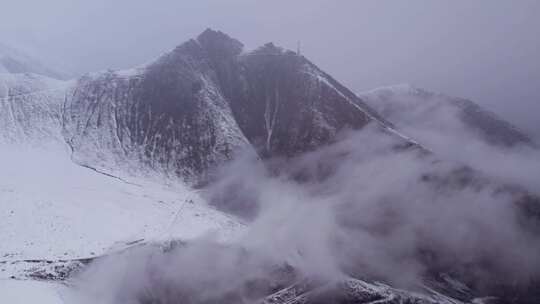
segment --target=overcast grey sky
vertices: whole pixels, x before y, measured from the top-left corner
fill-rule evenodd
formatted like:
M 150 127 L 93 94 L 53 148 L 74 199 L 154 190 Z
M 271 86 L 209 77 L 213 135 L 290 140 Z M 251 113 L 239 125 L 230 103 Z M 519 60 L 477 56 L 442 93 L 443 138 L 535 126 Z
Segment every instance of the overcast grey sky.
M 87 0 L 0 0 L 0 42 L 22 47 L 47 61 L 79 73 L 110 68 L 125 68 L 146 62 L 209 27 L 221 30 L 242 41 L 250 49 L 269 41 L 295 50 L 297 41 L 301 41 L 304 54 L 354 91 L 366 90 L 380 86 L 401 83 L 409 83 L 431 90 L 471 99 L 505 117 L 540 138 L 540 1 L 534 0 L 364 0 Z

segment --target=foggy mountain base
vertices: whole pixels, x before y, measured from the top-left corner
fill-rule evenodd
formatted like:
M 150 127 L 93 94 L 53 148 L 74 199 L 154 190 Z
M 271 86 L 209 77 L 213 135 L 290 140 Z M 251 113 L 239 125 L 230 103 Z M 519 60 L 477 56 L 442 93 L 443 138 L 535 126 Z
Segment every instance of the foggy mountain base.
M 369 282 L 382 282 L 408 290 L 423 292 L 443 273 L 468 285 L 470 293 L 461 300 L 470 301 L 474 297 L 496 295 L 500 297 L 513 296 L 537 283 L 540 275 L 540 244 L 538 219 L 517 202 L 539 195 L 537 188 L 511 187 L 522 180 L 505 180 L 504 185 L 498 176 L 481 166 L 477 172 L 461 162 L 442 162 L 433 155 L 416 147 L 403 147 L 402 143 L 388 136 L 381 136 L 381 130 L 372 127 L 357 131 L 345 132 L 334 144 L 293 159 L 273 159 L 263 163 L 252 154 L 247 153 L 219 170 L 213 183 L 204 190 L 208 201 L 221 209 L 248 219 L 248 231 L 235 243 L 222 245 L 211 234 L 201 239 L 168 247 L 145 246 L 99 260 L 78 276 L 76 282 L 80 289 L 79 303 L 247 303 L 254 302 L 294 283 L 323 286 L 355 277 Z M 505 157 L 514 164 L 539 165 L 539 160 L 518 149 L 505 151 Z M 496 155 L 472 155 L 484 160 L 497 160 Z M 513 177 L 521 170 L 530 178 L 527 167 L 519 168 L 515 166 Z

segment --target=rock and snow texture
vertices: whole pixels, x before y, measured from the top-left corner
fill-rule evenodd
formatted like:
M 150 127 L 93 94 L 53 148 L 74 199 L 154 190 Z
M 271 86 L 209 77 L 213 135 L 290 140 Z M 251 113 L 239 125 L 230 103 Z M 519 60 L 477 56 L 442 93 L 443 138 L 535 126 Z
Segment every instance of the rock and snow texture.
M 204 71 L 191 71 L 198 65 L 177 57 L 179 67 L 171 67 L 167 56 L 144 70 L 141 75 L 125 76 L 112 72 L 94 76 L 86 76 L 80 79 L 72 92 L 68 93 L 64 114 L 64 134 L 68 143 L 72 148 L 75 161 L 86 165 L 95 166 L 108 172 L 115 168 L 126 169 L 125 164 L 130 164 L 128 170 L 136 170 L 147 169 L 166 173 L 184 178 L 189 178 L 229 158 L 234 150 L 247 147 L 247 141 L 241 133 L 217 87 Z
M 41 75 L 57 79 L 64 79 L 67 77 L 64 73 L 48 68 L 37 60 L 18 50 L 6 45 L 0 43 L 0 73 L 9 73 L 13 74 L 30 73 Z
M 529 137 L 512 125 L 494 114 L 486 110 L 469 100 L 434 93 L 408 85 L 399 85 L 376 89 L 358 95 L 363 100 L 399 129 L 418 140 L 426 147 L 436 149 L 442 145 L 452 146 L 455 142 L 463 142 L 467 140 L 471 140 L 501 147 L 510 147 L 518 145 L 530 146 L 534 145 Z
M 177 239 L 186 240 L 208 234 L 216 235 L 219 240 L 228 241 L 243 233 L 244 226 L 238 220 L 208 206 L 198 193 L 174 179 L 165 179 L 155 172 L 147 172 L 146 178 L 129 174 L 121 162 L 124 149 L 108 150 L 105 156 L 99 154 L 114 137 L 106 138 L 109 124 L 117 124 L 116 118 L 87 109 L 89 115 L 77 117 L 85 121 L 75 122 L 74 106 L 65 99 L 76 94 L 76 82 L 58 80 L 36 74 L 3 69 L 0 75 L 0 180 L 0 284 L 1 302 L 18 303 L 34 303 L 37 296 L 42 303 L 63 303 L 57 292 L 58 285 L 46 283 L 25 281 L 35 273 L 44 271 L 55 277 L 65 266 L 59 260 L 87 259 L 119 250 L 136 243 Z M 207 104 L 200 109 L 210 113 L 205 121 L 193 120 L 194 125 L 199 122 L 201 129 L 214 122 L 219 130 L 209 129 L 209 136 L 219 135 L 228 144 L 243 140 L 234 133 L 234 123 L 219 110 Z M 98 126 L 104 132 L 87 127 L 83 133 L 88 142 L 84 143 L 84 152 L 92 156 L 92 162 L 84 163 L 70 146 L 73 142 L 80 144 L 74 134 L 77 129 L 71 126 Z M 122 115 L 118 123 L 135 121 L 144 114 L 131 118 L 126 117 L 134 112 L 115 112 L 113 103 L 108 109 L 107 115 Z M 130 182 L 96 171 L 102 164 L 107 164 L 109 171 L 131 176 Z M 208 87 L 201 95 L 200 100 L 213 100 L 210 96 L 217 93 Z M 102 92 L 116 83 L 106 80 Z M 118 73 L 118 78 L 127 77 L 126 73 Z M 145 165 L 134 162 L 133 166 L 141 167 Z M 130 147 L 128 141 L 124 141 L 125 148 Z M 107 159 L 112 153 L 116 159 Z M 78 81 L 84 83 L 85 77 Z
M 345 129 L 358 129 L 373 121 L 385 128 L 391 129 L 380 117 L 351 92 L 303 57 L 269 44 L 249 53 L 242 53 L 243 44 L 220 32 L 207 30 L 198 37 L 183 44 L 144 67 L 128 72 L 106 72 L 82 77 L 67 95 L 64 111 L 64 137 L 73 150 L 74 159 L 81 164 L 96 166 L 107 173 L 125 164 L 138 164 L 150 170 L 197 181 L 203 180 L 210 169 L 232 158 L 236 151 L 248 149 L 257 152 L 261 157 L 292 156 L 317 148 L 334 140 L 337 133 Z
M 62 106 L 66 90 L 69 86 L 69 82 L 60 81 L 34 74 L 0 74 L 0 142 L 4 144 L 15 144 L 35 146 L 63 143 L 64 139 L 61 133 Z
M 268 44 L 252 52 L 240 55 L 237 69 L 241 71 L 235 82 L 231 77 L 223 77 L 222 83 L 230 82 L 222 86 L 230 88 L 227 93 L 235 117 L 246 136 L 263 157 L 280 156 L 292 156 L 315 149 L 334 140 L 337 133 L 345 128 L 360 129 L 373 119 L 362 109 L 354 107 L 354 95 L 303 57 L 289 51 L 285 51 L 271 44 Z M 230 75 L 225 68 L 220 74 Z M 219 35 L 209 32 L 208 36 Z
M 323 284 L 315 284 L 308 282 L 301 282 L 278 291 L 264 299 L 261 304 L 297 304 L 320 303 L 366 303 L 389 304 L 411 303 L 424 304 L 461 304 L 461 301 L 444 296 L 435 292 L 417 293 L 393 288 L 384 284 L 375 282 L 371 283 L 351 278 L 347 278 L 339 281 Z

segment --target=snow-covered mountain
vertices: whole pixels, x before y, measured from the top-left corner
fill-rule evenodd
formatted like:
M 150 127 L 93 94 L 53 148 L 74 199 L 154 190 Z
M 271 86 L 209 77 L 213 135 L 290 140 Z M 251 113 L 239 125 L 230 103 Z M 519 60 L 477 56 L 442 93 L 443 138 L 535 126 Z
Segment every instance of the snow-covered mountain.
M 351 92 L 302 56 L 269 44 L 248 53 L 242 53 L 242 43 L 220 32 L 207 30 L 198 37 L 185 43 L 146 66 L 130 71 L 110 71 L 81 77 L 67 97 L 64 112 L 64 132 L 78 162 L 100 167 L 100 170 L 108 171 L 120 164 L 139 163 L 149 168 L 185 178 L 197 180 L 215 166 L 231 158 L 236 151 L 248 149 L 256 151 L 262 157 L 293 156 L 331 142 L 339 131 L 346 129 L 359 129 L 371 122 L 378 124 L 394 136 L 399 136 L 388 124 Z
M 30 73 L 41 75 L 56 79 L 67 79 L 67 74 L 50 68 L 43 64 L 38 60 L 28 55 L 21 51 L 6 45 L 0 43 L 0 73 L 9 73 L 13 74 Z
M 4 140 L 29 142 L 46 141 L 66 142 L 72 152 L 71 157 L 76 163 L 115 175 L 161 174 L 195 182 L 204 181 L 213 168 L 232 158 L 235 153 L 247 150 L 257 153 L 262 158 L 282 156 L 292 157 L 333 142 L 340 131 L 348 129 L 360 129 L 372 122 L 391 136 L 413 145 L 413 140 L 397 132 L 381 117 L 354 94 L 304 57 L 269 44 L 245 54 L 241 43 L 221 32 L 207 30 L 198 37 L 183 44 L 149 64 L 135 69 L 123 71 L 108 71 L 85 75 L 75 81 L 59 81 L 33 74 L 2 74 L 0 90 L 4 129 L 0 131 Z
M 62 106 L 66 90 L 70 83 L 35 74 L 12 74 L 0 73 L 0 142 L 4 144 L 45 145 L 64 142 L 61 132 Z
M 126 71 L 109 71 L 86 75 L 75 81 L 61 81 L 20 70 L 1 74 L 0 160 L 3 171 L 0 182 L 2 256 L 0 263 L 3 278 L 26 279 L 34 277 L 62 279 L 83 261 L 126 248 L 135 244 L 192 238 L 213 231 L 223 240 L 234 239 L 243 233 L 244 226 L 240 221 L 207 205 L 197 192 L 180 181 L 198 179 L 239 151 L 249 150 L 264 158 L 276 156 L 294 156 L 332 142 L 342 129 L 360 129 L 372 121 L 388 135 L 408 144 L 415 144 L 394 130 L 352 93 L 303 57 L 269 44 L 249 53 L 243 53 L 241 43 L 220 32 L 207 30 L 196 39 L 188 41 L 144 67 Z M 19 282 L 6 281 L 0 288 L 5 295 L 11 289 L 11 300 L 36 301 L 35 296 L 60 304 L 66 289 L 53 283 Z
M 435 147 L 446 144 L 448 148 L 458 141 L 469 139 L 479 140 L 492 145 L 508 147 L 519 145 L 533 146 L 534 144 L 528 136 L 509 123 L 495 114 L 466 99 L 458 98 L 435 93 L 409 85 L 395 85 L 397 86 L 384 87 L 358 94 L 361 98 L 378 112 L 386 119 L 395 125 L 401 130 L 418 140 L 428 147 Z
M 425 126 L 412 124 L 426 115 L 436 117 L 428 123 L 440 123 L 441 108 L 450 103 L 466 127 L 476 130 L 489 141 L 509 145 L 529 141 L 510 126 L 465 101 L 449 99 L 413 88 L 382 89 L 358 97 L 303 56 L 268 43 L 252 52 L 244 52 L 241 43 L 221 32 L 208 30 L 195 39 L 186 42 L 147 65 L 130 70 L 92 73 L 73 81 L 62 81 L 12 68 L 0 74 L 0 199 L 0 267 L 2 279 L 46 279 L 41 282 L 8 280 L 0 282 L 0 294 L 15 290 L 10 299 L 25 302 L 36 301 L 36 295 L 55 303 L 63 303 L 70 288 L 49 282 L 65 280 L 73 269 L 83 268 L 90 262 L 99 264 L 109 256 L 158 246 L 158 257 L 173 251 L 177 240 L 184 241 L 214 233 L 224 242 L 242 237 L 246 229 L 241 220 L 209 206 L 202 191 L 192 187 L 208 180 L 214 169 L 246 150 L 261 159 L 280 158 L 292 159 L 335 143 L 342 131 L 377 129 L 376 137 L 364 136 L 360 147 L 376 146 L 382 142 L 391 142 L 391 152 L 426 151 L 414 138 L 431 148 L 430 138 L 414 131 Z M 431 275 L 431 281 L 416 292 L 391 287 L 376 280 L 340 277 L 332 281 L 317 282 L 303 276 L 292 281 L 248 280 L 248 289 L 263 285 L 264 294 L 257 303 L 318 303 L 322 301 L 346 303 L 463 303 L 478 296 L 468 287 L 450 277 Z M 470 169 L 463 169 L 450 176 L 422 175 L 421 183 L 459 189 L 474 177 Z M 332 161 L 338 162 L 355 151 L 332 151 Z M 413 104 L 393 109 L 395 101 L 407 95 Z M 181 297 L 165 282 L 155 290 Z M 391 229 L 377 227 L 362 237 L 371 238 L 371 234 L 384 235 Z M 485 180 L 473 183 L 475 195 L 487 186 Z M 419 248 L 429 261 L 439 258 L 427 248 Z M 386 168 L 368 167 L 374 180 Z M 348 229 L 359 229 L 352 216 L 346 217 Z M 412 162 L 430 153 L 419 153 L 404 160 Z M 454 120 L 449 127 L 442 123 L 441 132 L 454 131 Z M 227 295 L 232 303 L 239 299 L 234 289 Z M 240 262 L 252 253 L 241 249 Z M 356 194 L 345 198 L 346 202 L 356 200 Z M 156 296 L 150 289 L 148 304 Z M 143 268 L 153 270 L 149 259 Z M 271 199 L 286 200 L 289 192 L 285 196 Z M 423 105 L 433 100 L 433 107 Z M 384 206 L 390 200 L 384 196 Z M 392 218 L 392 213 L 380 216 Z

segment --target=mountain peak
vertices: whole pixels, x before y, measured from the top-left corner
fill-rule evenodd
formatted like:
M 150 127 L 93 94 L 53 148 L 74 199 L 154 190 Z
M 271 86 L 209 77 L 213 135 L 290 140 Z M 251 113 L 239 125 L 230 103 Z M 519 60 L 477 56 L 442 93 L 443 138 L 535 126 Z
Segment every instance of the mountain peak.
M 235 56 L 241 53 L 243 49 L 243 44 L 239 41 L 220 31 L 218 31 L 208 28 L 198 36 L 196 40 L 198 41 L 205 50 L 211 53 L 223 53 L 224 55 Z
M 197 39 L 202 39 L 215 37 L 219 37 L 230 38 L 228 35 L 218 30 L 215 30 L 211 28 L 206 28 L 202 33 L 198 35 Z

